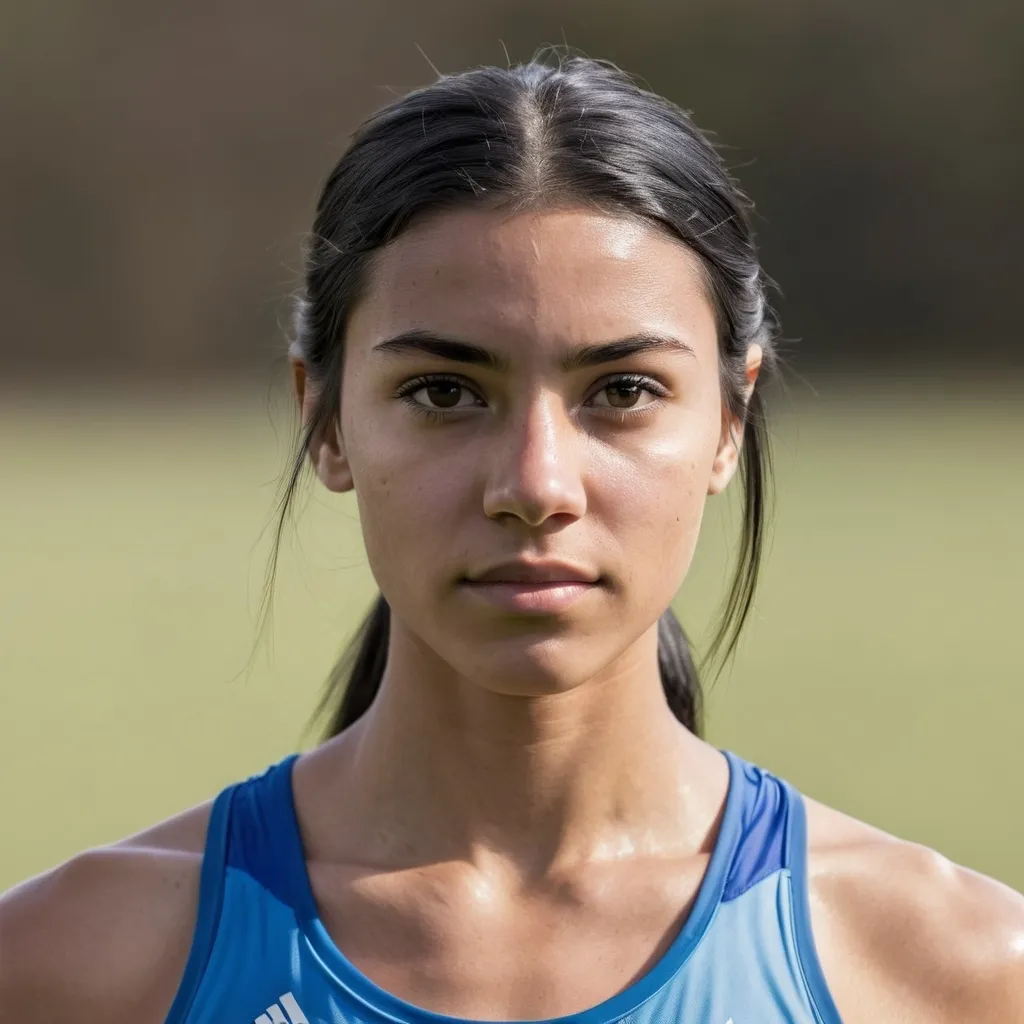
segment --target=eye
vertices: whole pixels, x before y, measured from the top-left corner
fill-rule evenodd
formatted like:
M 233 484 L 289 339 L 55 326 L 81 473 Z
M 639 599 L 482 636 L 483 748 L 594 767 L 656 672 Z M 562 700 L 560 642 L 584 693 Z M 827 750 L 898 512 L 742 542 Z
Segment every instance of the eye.
M 623 375 L 607 382 L 596 392 L 588 404 L 601 408 L 607 408 L 619 411 L 626 411 L 643 408 L 655 402 L 666 393 L 654 379 L 640 375 Z
M 443 412 L 476 406 L 484 404 L 480 398 L 472 392 L 464 382 L 456 377 L 419 377 L 405 383 L 398 392 L 398 396 L 408 403 L 426 410 Z

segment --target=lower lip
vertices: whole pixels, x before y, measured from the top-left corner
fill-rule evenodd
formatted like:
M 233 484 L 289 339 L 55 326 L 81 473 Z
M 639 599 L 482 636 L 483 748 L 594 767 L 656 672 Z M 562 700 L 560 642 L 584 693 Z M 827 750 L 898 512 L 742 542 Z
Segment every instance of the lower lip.
M 462 585 L 472 594 L 496 608 L 512 612 L 540 614 L 548 614 L 563 611 L 587 594 L 599 588 L 601 584 L 573 581 L 536 583 L 524 582 L 467 582 Z

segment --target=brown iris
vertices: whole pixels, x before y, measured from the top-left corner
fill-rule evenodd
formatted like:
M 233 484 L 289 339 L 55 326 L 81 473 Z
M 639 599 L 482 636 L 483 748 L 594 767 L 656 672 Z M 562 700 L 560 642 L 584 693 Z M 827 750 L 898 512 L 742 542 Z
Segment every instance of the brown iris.
M 425 389 L 430 401 L 435 407 L 449 409 L 457 406 L 463 389 L 461 385 L 453 382 L 442 381 L 428 385 Z
M 610 384 L 606 389 L 609 405 L 616 408 L 629 408 L 636 404 L 642 390 L 638 385 L 629 383 Z

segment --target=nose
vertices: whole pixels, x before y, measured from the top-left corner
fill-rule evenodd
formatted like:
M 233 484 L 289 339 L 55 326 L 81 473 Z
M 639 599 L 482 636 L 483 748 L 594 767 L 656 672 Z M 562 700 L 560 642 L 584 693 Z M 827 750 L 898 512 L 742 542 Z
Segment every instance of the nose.
M 510 417 L 503 426 L 490 457 L 484 497 L 484 512 L 491 519 L 513 517 L 531 526 L 539 526 L 554 516 L 582 517 L 586 511 L 586 496 L 582 463 L 584 439 L 567 411 L 561 398 L 555 395 L 540 395 L 520 414 Z

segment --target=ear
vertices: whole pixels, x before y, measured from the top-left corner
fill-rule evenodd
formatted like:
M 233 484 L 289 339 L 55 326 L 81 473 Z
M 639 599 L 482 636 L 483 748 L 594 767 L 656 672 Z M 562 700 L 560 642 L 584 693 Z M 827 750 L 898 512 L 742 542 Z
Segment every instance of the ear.
M 738 468 L 740 451 L 742 447 L 744 424 L 744 418 L 732 415 L 725 403 L 722 404 L 722 422 L 718 448 L 713 464 L 708 487 L 708 495 L 718 494 L 725 490 Z M 756 344 L 751 344 L 747 350 L 743 399 L 745 406 L 749 401 L 763 362 L 763 348 Z
M 309 439 L 308 453 L 317 476 L 329 490 L 339 493 L 351 490 L 354 485 L 346 454 L 338 416 L 334 415 L 327 424 Z M 319 392 L 312 382 L 304 360 L 299 356 L 293 354 L 289 356 L 294 393 L 300 410 L 302 428 L 305 429 L 312 420 Z

